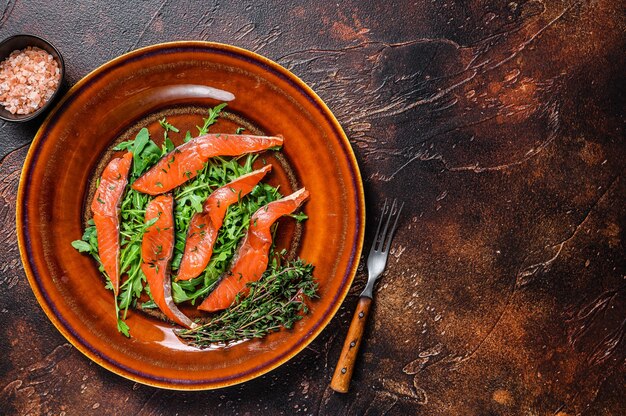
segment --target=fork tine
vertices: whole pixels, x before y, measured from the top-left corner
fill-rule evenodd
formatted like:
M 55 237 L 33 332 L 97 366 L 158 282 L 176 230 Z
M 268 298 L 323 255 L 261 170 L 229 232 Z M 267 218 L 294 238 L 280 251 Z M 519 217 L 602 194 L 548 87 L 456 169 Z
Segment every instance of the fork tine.
M 383 208 L 383 209 L 381 213 L 380 218 L 376 232 L 375 237 L 372 244 L 370 252 L 371 251 L 376 251 L 375 247 L 377 246 L 377 242 L 380 237 L 379 233 L 383 220 L 385 212 L 387 208 L 387 204 L 388 200 L 386 198 L 385 200 Z
M 378 249 L 378 251 L 383 251 L 384 244 L 387 236 L 387 230 L 391 219 L 393 215 L 396 208 L 397 203 L 397 199 L 394 198 L 391 208 L 387 217 L 387 220 L 381 236 L 380 245 Z
M 400 215 L 404 205 L 404 201 L 400 206 L 397 211 L 395 220 L 391 230 L 390 231 L 388 237 L 387 243 L 385 248 L 385 252 L 389 252 L 390 245 L 394 235 L 398 222 Z

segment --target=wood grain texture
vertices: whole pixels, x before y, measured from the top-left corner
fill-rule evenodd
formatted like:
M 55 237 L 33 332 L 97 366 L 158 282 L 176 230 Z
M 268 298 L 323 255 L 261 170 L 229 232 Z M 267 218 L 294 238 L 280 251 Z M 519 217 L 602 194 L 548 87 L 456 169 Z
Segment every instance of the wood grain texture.
M 336 395 L 328 385 L 366 274 L 360 273 L 349 298 L 329 327 L 302 353 L 276 371 L 241 386 L 213 392 L 185 393 L 158 390 L 123 380 L 92 363 L 67 344 L 42 313 L 24 277 L 16 247 L 14 213 L 19 170 L 38 124 L 0 124 L 0 316 L 0 414 L 168 414 L 463 415 L 626 415 L 623 392 L 626 381 L 626 258 L 624 254 L 626 147 L 624 143 L 624 6 L 610 0 L 395 2 L 357 1 L 304 3 L 295 1 L 205 2 L 141 1 L 128 8 L 121 2 L 17 1 L 1 3 L 0 37 L 25 31 L 49 38 L 64 53 L 70 85 L 98 65 L 130 49 L 168 40 L 197 39 L 220 41 L 251 49 L 278 61 L 314 88 L 338 117 L 353 144 L 365 182 L 370 219 L 383 197 L 403 197 L 408 215 L 399 226 L 385 276 L 381 280 L 349 394 Z
M 372 299 L 367 297 L 360 297 L 357 304 L 353 317 L 344 341 L 343 346 L 330 383 L 330 387 L 335 391 L 339 393 L 348 393 L 349 387 L 358 354 L 359 348 L 363 340 L 363 336 L 366 326 Z

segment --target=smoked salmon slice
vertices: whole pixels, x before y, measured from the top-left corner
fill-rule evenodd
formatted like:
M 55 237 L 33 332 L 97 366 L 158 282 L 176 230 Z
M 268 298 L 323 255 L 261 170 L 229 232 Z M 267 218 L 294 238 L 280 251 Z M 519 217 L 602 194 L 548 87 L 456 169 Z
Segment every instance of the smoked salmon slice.
M 147 228 L 144 234 L 141 247 L 142 261 L 141 268 L 146 277 L 152 298 L 162 312 L 170 319 L 180 325 L 189 328 L 198 326 L 181 312 L 174 303 L 172 295 L 169 263 L 173 253 L 175 236 L 174 223 L 174 200 L 171 194 L 165 194 L 157 197 L 150 202 L 146 208 L 145 219 L 146 223 L 156 218 L 155 222 Z
M 191 218 L 186 240 L 185 248 L 176 280 L 189 280 L 198 276 L 207 266 L 212 255 L 213 247 L 227 211 L 228 207 L 252 191 L 253 189 L 272 167 L 270 164 L 260 169 L 242 176 L 212 192 L 204 203 L 202 212 L 196 214 Z
M 215 312 L 229 307 L 240 292 L 244 291 L 248 282 L 256 281 L 260 279 L 267 268 L 269 252 L 272 242 L 271 227 L 279 217 L 293 213 L 308 197 L 310 192 L 303 188 L 288 196 L 270 203 L 256 211 L 251 219 L 247 233 L 235 258 L 230 272 L 222 278 L 215 290 L 213 290 L 197 309 L 209 312 Z
M 120 244 L 119 239 L 120 205 L 123 194 L 128 181 L 128 176 L 133 156 L 131 152 L 127 152 L 123 157 L 112 159 L 105 168 L 100 179 L 100 183 L 95 193 L 91 206 L 94 222 L 96 227 L 99 257 L 106 273 L 111 282 L 115 296 L 118 296 L 120 275 L 119 264 Z
M 209 159 L 218 156 L 237 156 L 245 154 L 258 152 L 283 145 L 283 137 L 267 136 L 259 136 L 235 134 L 219 134 L 209 134 L 197 137 L 179 146 L 164 156 L 152 167 L 135 181 L 132 186 L 135 190 L 152 195 L 158 195 L 170 191 L 190 179 L 195 177 Z

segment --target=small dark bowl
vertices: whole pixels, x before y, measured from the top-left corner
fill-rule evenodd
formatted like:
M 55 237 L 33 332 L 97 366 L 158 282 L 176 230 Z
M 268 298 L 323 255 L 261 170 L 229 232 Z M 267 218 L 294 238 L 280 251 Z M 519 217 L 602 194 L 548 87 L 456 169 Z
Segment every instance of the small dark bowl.
M 52 96 L 44 103 L 42 107 L 31 113 L 22 115 L 18 114 L 12 114 L 0 104 L 0 119 L 12 122 L 25 122 L 35 118 L 47 110 L 55 100 L 61 89 L 64 77 L 65 70 L 63 58 L 59 51 L 49 42 L 37 36 L 23 34 L 10 37 L 0 42 L 0 62 L 7 58 L 13 50 L 20 50 L 29 46 L 38 47 L 46 51 L 53 56 L 59 65 L 60 73 L 60 78 L 58 86 Z

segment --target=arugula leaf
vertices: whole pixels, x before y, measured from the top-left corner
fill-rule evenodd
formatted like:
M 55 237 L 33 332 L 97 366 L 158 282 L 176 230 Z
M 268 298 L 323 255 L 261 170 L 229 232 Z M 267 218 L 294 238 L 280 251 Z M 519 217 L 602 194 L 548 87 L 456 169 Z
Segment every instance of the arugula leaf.
M 132 148 L 133 153 L 139 158 L 140 158 L 141 153 L 150 140 L 150 137 L 148 129 L 144 127 L 138 133 L 135 138 Z
M 130 329 L 126 323 L 122 319 L 118 318 L 117 321 L 117 327 L 118 331 L 128 338 L 130 338 Z
M 190 194 L 187 198 L 190 202 L 193 209 L 196 213 L 202 212 L 204 199 L 199 196 L 195 194 Z
M 173 143 L 169 138 L 170 137 L 166 137 L 164 140 L 163 148 L 163 152 L 168 153 L 174 150 L 175 147 Z
M 72 241 L 71 245 L 77 250 L 82 253 L 85 252 L 90 253 L 94 250 L 92 250 L 92 246 L 88 243 L 84 241 L 80 240 L 74 240 L 76 241 Z
M 303 212 L 299 212 L 296 214 L 291 214 L 290 216 L 300 222 L 307 220 L 310 217 Z
M 202 127 L 197 126 L 198 132 L 199 130 L 199 135 L 207 134 L 209 126 L 210 126 L 216 122 L 219 116 L 221 111 L 227 106 L 227 103 L 222 103 L 213 108 L 209 109 L 208 113 L 208 117 L 204 119 L 204 123 Z
M 165 136 L 163 137 L 167 137 L 167 133 L 168 131 L 172 131 L 178 133 L 179 131 L 180 130 L 168 122 L 167 123 L 166 118 L 164 118 L 158 121 L 161 126 L 165 131 Z
M 129 141 L 125 141 L 121 142 L 113 148 L 113 150 L 118 151 L 132 149 L 132 148 L 134 144 L 134 140 L 127 140 Z
M 180 130 L 168 122 L 164 118 L 158 121 L 164 130 L 164 141 L 162 147 L 162 153 L 168 153 L 174 150 L 175 146 L 168 136 L 168 132 L 171 131 L 178 133 Z
M 138 133 L 135 138 L 131 151 L 133 152 L 133 175 L 139 176 L 145 167 L 145 163 L 144 159 L 141 154 L 150 139 L 149 133 L 147 128 L 142 128 Z

